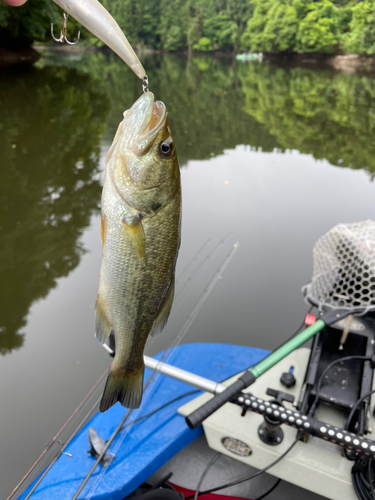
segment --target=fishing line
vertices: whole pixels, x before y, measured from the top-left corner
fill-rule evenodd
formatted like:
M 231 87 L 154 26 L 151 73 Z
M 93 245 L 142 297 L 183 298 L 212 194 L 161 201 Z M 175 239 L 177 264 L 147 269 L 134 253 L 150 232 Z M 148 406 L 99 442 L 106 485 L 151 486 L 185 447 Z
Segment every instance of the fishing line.
M 270 489 L 259 497 L 253 500 L 261 500 L 263 499 L 275 490 L 280 483 L 281 482 L 281 478 L 279 478 Z
M 96 461 L 83 481 L 73 497 L 72 500 L 76 500 L 89 480 L 98 465 L 110 446 L 120 430 L 121 427 L 124 423 L 133 410 L 129 409 L 121 420 L 117 427 L 108 441 L 102 451 L 99 455 Z M 111 456 L 108 465 L 112 462 L 112 457 Z M 89 496 L 85 498 L 91 498 L 91 493 L 89 493 Z M 95 484 L 95 490 L 96 488 L 96 482 Z
M 202 294 L 200 299 L 182 326 L 176 338 L 171 343 L 164 352 L 162 358 L 158 361 L 161 362 L 167 356 L 169 356 L 169 351 L 181 342 L 183 337 L 186 333 L 189 328 L 200 310 L 215 286 L 218 280 L 221 279 L 223 273 L 225 269 L 231 260 L 233 256 L 239 245 L 238 240 L 233 246 L 232 251 L 228 254 L 226 256 L 217 270 L 212 279 L 204 290 Z M 151 348 L 156 340 L 157 337 L 151 337 L 150 341 L 147 347 Z M 228 237 L 226 236 L 222 241 L 223 241 Z M 212 289 L 208 290 L 212 285 Z M 173 309 L 176 311 L 176 308 Z M 231 234 L 230 232 L 228 236 Z
M 127 429 L 115 445 L 112 451 L 112 456 L 110 456 L 106 467 L 103 467 L 97 477 L 90 491 L 86 497 L 86 500 L 90 500 L 95 491 L 110 465 L 114 457 L 115 457 L 125 438 L 132 430 L 131 426 L 138 421 L 147 417 L 143 416 L 139 417 L 125 425 L 126 420 L 134 410 L 128 410 L 118 426 L 108 441 L 107 441 L 104 449 L 98 457 L 95 463 L 90 470 L 84 481 L 81 485 L 79 490 L 71 500 L 76 500 L 83 488 L 87 483 L 102 458 L 108 450 L 115 438 L 122 430 Z M 149 376 L 144 386 L 144 406 L 146 406 L 148 400 L 152 393 L 150 390 L 146 392 L 152 382 L 158 380 L 153 378 L 156 370 L 154 370 Z M 148 416 L 155 413 L 174 401 L 173 400 L 160 407 L 146 416 Z M 187 394 L 184 394 L 174 399 L 176 400 Z M 142 409 L 137 409 L 137 416 L 141 410 Z M 200 392 L 198 391 L 189 391 L 192 392 Z
M 222 275 L 226 268 L 229 264 L 233 257 L 239 246 L 239 242 L 238 241 L 233 244 L 233 248 L 227 255 L 223 261 L 221 265 L 208 285 L 205 289 L 200 299 L 192 311 L 187 318 L 178 335 L 177 335 L 175 343 L 180 343 L 183 337 L 184 336 L 202 307 L 204 303 L 212 292 L 217 283 L 222 277 Z
M 202 392 L 198 390 L 193 390 L 182 394 L 159 407 L 149 413 L 127 423 L 128 424 L 123 423 L 121 427 L 119 428 L 118 432 L 120 432 L 127 427 L 129 427 L 142 420 L 151 416 L 174 402 L 187 396 L 193 394 Z M 105 468 L 102 469 L 108 468 L 114 457 L 109 457 L 109 461 Z M 86 498 L 90 499 L 95 490 L 94 491 L 91 490 Z M 98 459 L 100 462 L 102 455 L 103 457 L 108 448 L 107 447 Z M 123 440 L 121 440 L 120 445 L 115 448 L 115 455 L 119 448 Z M 95 488 L 96 490 L 97 485 L 98 484 L 94 484 Z
M 224 244 L 226 239 L 232 234 L 233 234 L 233 231 L 232 231 L 226 235 L 214 248 L 211 252 L 209 252 L 203 260 L 193 272 L 185 282 L 176 294 L 175 299 L 176 297 L 176 301 L 180 295 L 183 293 L 185 288 L 192 282 L 192 279 L 197 273 L 210 259 L 219 247 Z
M 193 390 L 185 393 L 171 400 L 154 410 L 149 413 L 138 418 L 126 424 L 124 424 L 121 430 L 128 426 L 130 426 L 144 419 L 149 417 L 168 406 L 169 405 L 178 400 L 189 395 L 190 395 L 202 392 L 201 391 L 197 389 L 198 390 Z
M 116 437 L 120 432 L 129 416 L 134 410 L 129 408 L 118 425 L 106 443 L 104 448 L 98 457 L 73 497 L 72 500 L 76 500 L 91 477 L 103 457 L 106 453 Z M 130 429 L 127 429 L 112 451 L 112 456 L 110 456 L 106 467 L 103 467 L 96 479 L 90 491 L 86 497 L 87 500 L 91 499 L 98 485 L 112 461 L 124 439 L 129 433 Z M 145 405 L 150 395 L 150 391 L 146 391 L 154 379 L 153 377 L 155 372 L 155 369 L 149 376 L 146 381 L 143 388 L 144 394 L 144 402 Z M 138 409 L 137 414 L 139 413 L 140 409 Z
M 375 500 L 375 494 L 373 486 L 373 482 L 372 463 L 372 458 L 369 458 L 368 469 L 368 477 L 372 500 Z
M 354 415 L 355 412 L 360 403 L 364 401 L 363 400 L 375 393 L 375 389 L 367 393 L 358 400 L 352 409 L 348 417 L 347 422 L 345 426 L 345 430 L 348 430 L 350 423 L 351 420 Z
M 266 492 L 259 497 L 254 500 L 261 500 L 267 496 L 273 491 L 274 491 L 281 481 L 280 477 L 271 488 Z M 302 329 L 305 324 L 305 318 L 303 321 L 295 332 L 292 336 L 291 338 L 292 338 Z M 311 312 L 314 306 L 311 306 L 307 312 L 305 316 Z M 213 464 L 213 462 L 211 465 L 207 466 L 207 470 L 205 471 L 205 475 L 206 475 L 209 469 Z M 194 495 L 194 499 L 195 500 L 196 500 L 198 495 L 196 490 L 196 495 Z M 197 490 L 200 489 L 201 484 L 198 483 L 199 487 L 197 485 Z M 185 499 L 186 500 L 189 498 L 193 498 L 192 496 Z M 237 373 L 242 373 L 243 369 L 241 371 Z M 235 376 L 237 374 L 235 374 L 231 376 Z M 368 396 L 367 394 L 364 398 Z M 293 445 L 294 446 L 295 442 Z M 287 452 L 289 451 L 288 449 Z
M 197 496 L 200 496 L 206 494 L 212 493 L 219 490 L 225 489 L 250 480 L 264 473 L 271 468 L 281 461 L 291 450 L 300 439 L 299 435 L 295 440 L 283 454 L 279 456 L 276 460 L 267 466 L 253 474 L 225 484 L 205 491 L 199 492 Z M 191 495 L 184 500 L 189 500 L 194 499 L 194 495 Z
M 316 395 L 314 400 L 309 411 L 309 416 L 313 416 L 314 413 L 318 402 L 322 384 L 324 377 L 331 368 L 336 364 L 340 362 L 347 361 L 353 359 L 355 359 L 367 361 L 371 360 L 371 357 L 367 356 L 354 355 L 350 355 L 350 356 L 343 357 L 336 360 L 330 363 L 324 370 L 320 376 L 318 382 L 316 391 Z
M 301 324 L 298 328 L 286 341 L 287 343 L 290 339 L 291 341 L 302 329 L 305 325 L 305 320 L 306 319 L 304 319 Z M 311 306 L 305 315 L 305 318 L 306 318 L 307 315 L 310 314 L 314 306 Z M 232 377 L 243 373 L 244 371 L 245 370 L 240 370 L 240 371 L 232 375 Z M 255 364 L 250 366 L 247 370 L 251 370 L 252 367 L 255 366 L 256 362 Z
M 134 410 L 132 409 L 128 409 L 124 416 L 107 442 L 105 446 L 79 488 L 74 496 L 71 500 L 76 500 L 83 489 L 91 477 L 96 468 L 114 440 L 120 432 L 129 416 Z M 88 494 L 85 498 L 86 500 L 90 500 L 92 496 L 95 492 L 98 485 L 112 462 L 113 459 L 126 436 L 131 432 L 131 428 L 129 426 L 115 445 L 112 451 L 112 456 L 109 456 L 107 466 L 102 468 Z M 143 387 L 144 395 L 144 403 L 146 404 L 151 392 L 147 390 L 154 379 L 153 377 L 155 372 L 155 369 L 149 376 Z M 137 415 L 140 410 L 139 408 L 136 412 Z
M 70 416 L 64 424 L 48 444 L 40 455 L 21 480 L 9 495 L 6 500 L 10 500 L 12 497 L 26 480 L 48 451 L 57 440 L 60 435 L 84 405 L 109 372 L 110 365 L 104 372 Z M 73 432 L 71 436 L 63 446 L 33 487 L 24 500 L 27 500 L 36 489 L 42 481 L 54 464 L 64 451 L 76 433 L 82 428 L 97 405 L 99 405 L 100 397 L 92 406 L 83 419 Z
M 49 464 L 33 487 L 24 499 L 24 500 L 28 500 L 38 487 L 46 476 L 53 466 L 64 452 L 64 451 L 76 435 L 84 426 L 93 413 L 97 408 L 100 402 L 101 397 L 99 397 L 92 406 L 80 423 L 74 430 L 69 438 L 64 445 L 60 450 L 55 457 Z M 8 500 L 12 497 L 8 497 Z
M 231 251 L 226 256 L 221 265 L 205 289 L 201 297 L 192 311 L 187 318 L 178 334 L 161 356 L 159 363 L 165 362 L 171 355 L 174 348 L 179 345 L 197 315 L 210 294 L 211 294 L 214 288 L 232 259 L 239 246 L 239 242 L 235 242 Z M 131 409 L 125 416 L 118 426 L 95 463 L 86 477 L 79 490 L 71 500 L 76 500 L 79 494 L 93 473 L 102 458 L 125 422 L 131 411 Z M 112 459 L 111 459 L 107 467 L 103 468 L 98 475 L 89 493 L 86 497 L 86 500 L 90 500 L 96 489 L 99 483 L 108 469 Z M 144 397 L 144 407 L 152 391 L 146 391 L 150 383 L 158 378 L 157 368 L 150 374 L 144 387 L 145 394 Z M 125 437 L 133 429 L 129 426 L 116 444 L 112 452 L 115 456 Z M 154 378 L 156 372 L 156 378 Z
M 222 455 L 220 452 L 217 452 L 211 459 L 207 465 L 198 481 L 198 482 L 194 496 L 194 500 L 197 500 L 198 494 L 204 480 L 204 479 L 211 468 L 214 464 Z
M 204 248 L 211 240 L 212 239 L 208 239 L 201 247 L 192 259 L 190 259 L 190 260 L 176 279 L 176 284 L 180 281 L 183 275 L 192 264 L 197 258 L 198 256 Z

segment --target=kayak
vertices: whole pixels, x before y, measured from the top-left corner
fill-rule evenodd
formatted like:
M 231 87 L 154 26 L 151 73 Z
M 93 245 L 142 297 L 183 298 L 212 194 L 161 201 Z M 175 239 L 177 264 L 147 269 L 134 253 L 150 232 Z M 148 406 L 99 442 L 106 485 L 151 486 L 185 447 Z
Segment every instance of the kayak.
M 106 499 L 121 500 L 128 497 L 147 496 L 142 500 L 151 500 L 155 497 L 173 500 L 173 495 L 193 496 L 205 467 L 218 455 L 203 483 L 203 491 L 255 473 L 283 455 L 296 438 L 296 428 L 283 426 L 281 443 L 277 445 L 263 442 L 258 434 L 264 420 L 263 416 L 250 411 L 245 413 L 236 404 L 228 403 L 194 430 L 189 429 L 184 417 L 212 396 L 206 392 L 196 390 L 186 383 L 146 369 L 145 381 L 152 374 L 154 381 L 145 392 L 145 400 L 140 409 L 131 413 L 114 440 L 103 461 L 92 474 L 77 498 Z M 353 500 L 357 498 L 352 485 L 351 472 L 352 462 L 343 457 L 339 447 L 312 436 L 307 443 L 300 442 L 276 465 L 268 473 L 218 492 L 220 497 L 256 499 L 275 485 L 279 478 L 284 479 L 272 498 L 303 498 L 314 500 L 325 498 Z M 97 455 L 93 452 L 92 433 L 104 442 L 108 440 L 128 411 L 118 404 L 103 414 L 97 411 L 73 438 L 29 498 L 40 500 L 55 498 L 72 500 L 95 462 Z M 198 343 L 176 346 L 168 358 L 168 364 L 218 383 L 223 381 L 227 384 L 238 377 L 238 373 L 258 363 L 270 353 L 266 350 L 250 347 L 224 344 Z M 278 393 L 287 412 L 297 412 L 291 401 L 300 402 L 311 351 L 305 347 L 291 353 L 252 386 L 251 393 L 267 401 L 270 388 Z M 371 315 L 360 322 L 356 321 L 353 328 L 362 328 L 362 332 L 373 339 L 375 335 L 373 319 Z M 338 409 L 326 407 L 321 413 L 326 421 L 342 426 Z M 291 372 L 293 366 L 294 385 L 288 388 L 280 381 L 283 374 Z M 326 329 L 331 337 L 341 335 L 345 325 L 341 323 Z M 24 500 L 38 480 L 37 478 L 19 498 Z M 206 500 L 214 500 L 218 496 L 215 492 L 202 495 Z M 371 416 L 369 426 L 375 429 L 375 419 Z M 163 360 L 164 352 L 154 358 Z M 366 438 L 375 439 L 370 432 Z M 349 340 L 348 349 L 353 349 Z
M 251 53 L 249 54 L 237 54 L 236 57 L 237 60 L 244 60 L 242 61 L 251 60 L 260 60 L 263 58 L 263 54 L 261 53 Z

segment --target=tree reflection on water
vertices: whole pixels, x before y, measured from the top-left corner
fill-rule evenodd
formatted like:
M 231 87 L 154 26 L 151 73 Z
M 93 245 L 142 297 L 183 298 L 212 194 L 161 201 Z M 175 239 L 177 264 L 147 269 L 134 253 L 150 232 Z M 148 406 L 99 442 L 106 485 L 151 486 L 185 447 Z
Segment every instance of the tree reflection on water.
M 145 57 L 143 62 L 149 76 L 150 88 L 157 98 L 165 101 L 170 117 L 181 166 L 192 160 L 207 159 L 242 144 L 266 151 L 293 149 L 311 155 L 317 159 L 327 159 L 332 165 L 367 170 L 371 175 L 375 173 L 374 137 L 375 127 L 375 80 L 372 74 L 348 74 L 328 69 L 303 67 L 280 67 L 267 61 L 243 63 L 228 58 L 218 59 L 207 56 L 194 56 L 190 59 L 175 55 L 153 55 Z M 124 111 L 140 96 L 141 87 L 128 68 L 113 55 L 86 54 L 80 63 L 80 68 L 94 75 L 111 100 L 111 109 L 108 132 L 112 137 Z
M 0 149 L 1 153 L 0 212 L 0 280 L 2 285 L 0 291 L 1 312 L 0 317 L 0 353 L 4 354 L 21 346 L 23 342 L 22 331 L 30 305 L 36 300 L 45 297 L 58 278 L 66 275 L 77 266 L 83 251 L 78 239 L 89 223 L 91 214 L 98 209 L 101 188 L 98 178 L 99 146 L 101 137 L 105 129 L 108 110 L 108 101 L 102 91 L 98 91 L 94 81 L 86 76 L 65 68 L 46 68 L 39 70 L 19 70 L 2 73 L 0 84 Z
M 55 54 L 42 58 L 35 69 L 3 72 L 0 81 L 0 153 L 1 157 L 0 210 L 0 277 L 2 285 L 0 293 L 0 353 L 4 354 L 23 345 L 22 331 L 30 305 L 36 300 L 46 296 L 59 277 L 65 276 L 78 265 L 83 251 L 79 237 L 90 222 L 90 216 L 98 208 L 101 187 L 98 178 L 99 146 L 103 133 L 108 140 L 112 139 L 123 112 L 141 95 L 141 85 L 124 63 L 115 56 L 101 53 L 85 53 L 71 57 Z M 151 89 L 157 98 L 166 102 L 181 166 L 192 160 L 208 159 L 240 144 L 264 151 L 295 149 L 339 166 L 365 170 L 375 175 L 374 135 L 375 129 L 375 81 L 372 76 L 346 74 L 320 69 L 277 67 L 265 61 L 261 63 L 239 64 L 231 59 L 219 59 L 195 56 L 189 59 L 175 55 L 153 55 L 143 61 L 148 73 Z
M 244 110 L 266 128 L 268 132 L 274 136 L 282 149 L 294 149 L 304 153 L 313 155 L 315 159 L 326 159 L 333 165 L 355 169 L 364 169 L 373 176 L 375 171 L 375 80 L 373 76 L 342 73 L 327 69 L 291 68 L 283 68 L 268 64 L 256 66 L 250 65 L 241 71 L 240 75 L 245 101 Z

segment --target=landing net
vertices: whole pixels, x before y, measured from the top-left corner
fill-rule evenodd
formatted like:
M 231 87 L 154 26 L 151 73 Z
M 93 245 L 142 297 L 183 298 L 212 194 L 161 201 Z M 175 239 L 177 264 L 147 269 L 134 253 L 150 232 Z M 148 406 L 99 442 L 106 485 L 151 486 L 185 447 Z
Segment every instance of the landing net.
M 303 287 L 302 291 L 307 301 L 320 308 L 328 308 L 333 309 L 337 308 L 351 310 L 357 312 L 366 313 L 375 309 L 375 221 L 367 220 L 358 223 L 340 224 L 334 227 L 317 241 L 313 249 L 313 274 L 311 282 Z

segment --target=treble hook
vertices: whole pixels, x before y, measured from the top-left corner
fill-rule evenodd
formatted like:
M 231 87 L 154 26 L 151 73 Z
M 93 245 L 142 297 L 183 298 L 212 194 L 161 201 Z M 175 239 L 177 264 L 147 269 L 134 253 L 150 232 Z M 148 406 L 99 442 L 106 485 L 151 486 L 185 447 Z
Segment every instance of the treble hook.
M 57 42 L 64 43 L 64 41 L 70 45 L 74 45 L 77 44 L 80 38 L 80 30 L 78 33 L 76 41 L 72 42 L 70 42 L 67 38 L 66 33 L 67 35 L 67 23 L 69 15 L 65 12 L 63 12 L 63 28 L 61 32 L 60 31 L 60 36 L 61 37 L 57 38 L 54 36 L 53 27 L 53 23 L 51 23 L 51 34 L 53 39 Z

